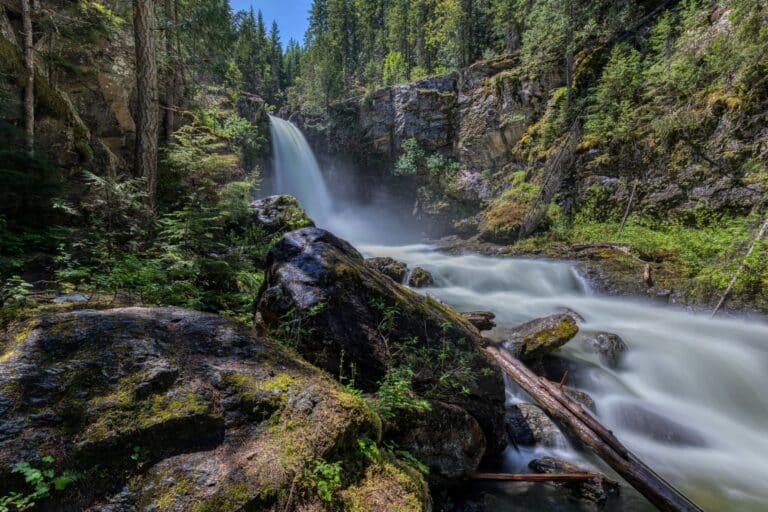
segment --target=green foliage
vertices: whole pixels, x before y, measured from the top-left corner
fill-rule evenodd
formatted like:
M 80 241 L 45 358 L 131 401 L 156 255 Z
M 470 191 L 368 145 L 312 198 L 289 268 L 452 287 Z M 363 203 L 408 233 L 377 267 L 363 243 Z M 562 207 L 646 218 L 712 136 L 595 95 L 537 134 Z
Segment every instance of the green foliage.
M 73 472 L 64 472 L 59 474 L 50 466 L 54 461 L 53 457 L 45 456 L 40 459 L 44 466 L 40 468 L 33 467 L 26 461 L 15 463 L 11 469 L 12 473 L 20 474 L 31 489 L 21 492 L 16 491 L 0 498 L 0 512 L 24 511 L 33 508 L 39 501 L 49 497 L 52 491 L 63 491 L 80 477 Z
M 316 459 L 313 465 L 312 475 L 313 475 L 317 492 L 320 499 L 326 503 L 332 503 L 335 491 L 341 487 L 342 483 L 342 471 L 341 462 L 329 463 L 322 459 Z
M 418 398 L 413 391 L 412 384 L 414 373 L 412 369 L 408 367 L 401 366 L 388 371 L 380 383 L 377 393 L 379 400 L 376 404 L 377 410 L 382 417 L 389 419 L 394 418 L 398 411 L 424 411 L 432 409 L 429 402 Z
M 408 77 L 408 72 L 405 60 L 400 52 L 394 51 L 387 54 L 384 61 L 383 76 L 383 81 L 384 85 L 393 85 L 407 81 Z

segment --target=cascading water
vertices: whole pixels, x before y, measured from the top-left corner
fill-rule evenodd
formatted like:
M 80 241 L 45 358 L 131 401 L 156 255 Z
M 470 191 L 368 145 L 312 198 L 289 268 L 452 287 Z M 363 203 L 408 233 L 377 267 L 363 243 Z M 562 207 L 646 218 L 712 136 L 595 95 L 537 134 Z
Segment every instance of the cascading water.
M 499 326 L 494 334 L 501 337 L 504 329 L 568 306 L 585 318 L 579 336 L 560 350 L 561 355 L 577 364 L 577 370 L 569 375 L 569 383 L 590 393 L 595 400 L 598 418 L 649 465 L 680 488 L 707 511 L 768 511 L 768 348 L 768 324 L 729 319 L 713 319 L 643 302 L 593 294 L 568 263 L 488 257 L 475 255 L 451 256 L 420 244 L 416 246 L 365 246 L 360 249 L 369 256 L 392 256 L 413 266 L 423 266 L 435 276 L 436 287 L 428 291 L 460 310 L 486 309 L 496 313 Z M 331 217 L 331 199 L 314 155 L 300 131 L 292 123 L 271 117 L 278 191 L 295 195 L 314 218 L 353 242 L 369 241 L 377 232 L 390 241 L 395 224 L 387 224 L 381 211 L 376 218 L 349 212 Z M 544 509 L 566 511 L 587 510 L 580 505 L 564 503 L 560 496 L 546 495 L 548 486 L 504 484 L 485 496 L 485 509 L 506 512 Z M 611 332 L 623 337 L 629 349 L 620 369 L 608 368 L 582 344 L 585 337 L 598 332 Z M 502 470 L 523 471 L 531 457 L 549 454 L 597 465 L 606 472 L 611 470 L 572 450 L 535 449 L 518 451 L 509 447 Z M 654 510 L 640 497 L 625 486 L 623 499 L 607 508 L 614 512 Z M 531 399 L 508 381 L 508 397 L 511 402 Z
M 598 418 L 657 472 L 678 486 L 707 511 L 768 511 L 768 361 L 768 324 L 730 319 L 715 319 L 653 304 L 591 293 L 569 263 L 487 257 L 476 255 L 451 256 L 423 245 L 400 247 L 369 246 L 360 248 L 367 255 L 390 256 L 414 266 L 422 266 L 434 275 L 437 287 L 427 290 L 460 310 L 486 309 L 495 312 L 499 327 L 489 335 L 502 336 L 504 329 L 568 306 L 585 318 L 579 336 L 560 350 L 562 356 L 577 363 L 578 370 L 569 374 L 569 383 L 587 391 L 595 400 Z M 621 335 L 629 348 L 620 369 L 607 368 L 583 343 L 587 336 L 601 331 Z M 548 454 L 546 449 L 534 453 L 507 449 L 504 471 L 523 471 L 530 457 Z M 530 510 L 531 503 L 510 495 L 509 485 L 491 508 L 502 512 Z M 642 511 L 654 509 L 636 495 L 608 510 Z M 509 401 L 531 401 L 517 386 L 508 382 Z M 574 451 L 554 453 L 560 457 L 575 458 Z M 556 510 L 582 510 L 559 505 Z M 534 509 L 542 509 L 540 500 Z
M 330 217 L 332 205 L 330 194 L 316 158 L 306 139 L 300 130 L 291 122 L 270 115 L 270 128 L 274 157 L 275 185 L 275 193 L 293 195 L 299 200 L 302 206 L 317 223 L 325 223 Z

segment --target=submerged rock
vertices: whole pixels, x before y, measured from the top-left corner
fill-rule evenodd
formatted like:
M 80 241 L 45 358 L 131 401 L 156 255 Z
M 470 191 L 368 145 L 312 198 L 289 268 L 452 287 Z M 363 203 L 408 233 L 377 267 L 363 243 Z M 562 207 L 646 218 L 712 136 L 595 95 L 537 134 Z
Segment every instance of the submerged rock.
M 477 330 L 459 314 L 442 304 L 398 284 L 388 277 L 367 265 L 362 257 L 350 244 L 321 229 L 307 228 L 289 233 L 270 251 L 265 279 L 258 301 L 257 309 L 266 325 L 289 334 L 290 341 L 305 358 L 335 376 L 355 376 L 355 386 L 367 391 L 375 391 L 389 369 L 406 366 L 414 370 L 413 387 L 415 392 L 463 408 L 477 420 L 486 436 L 489 453 L 500 452 L 506 443 L 503 421 L 504 388 L 500 373 L 491 369 L 475 348 L 485 342 Z
M 619 492 L 620 488 L 619 484 L 603 475 L 592 470 L 583 468 L 572 463 L 552 457 L 543 457 L 530 461 L 529 466 L 535 473 L 595 473 L 595 477 L 587 480 L 576 482 L 564 482 L 555 484 L 571 490 L 573 494 L 581 498 L 599 503 L 605 502 L 608 497 Z
M 567 442 L 563 434 L 557 426 L 542 409 L 531 403 L 519 403 L 507 408 L 505 419 L 508 436 L 513 444 L 521 446 L 532 446 L 536 445 L 550 448 L 567 446 Z
M 0 353 L 0 407 L 4 407 L 0 459 L 0 495 L 26 490 L 24 479 L 10 471 L 13 464 L 24 461 L 35 467 L 44 467 L 43 455 L 53 456 L 56 474 L 68 470 L 89 475 L 39 505 L 42 510 L 206 510 L 229 511 L 317 507 L 321 501 L 313 484 L 297 477 L 312 472 L 316 459 L 343 460 L 358 450 L 358 438 L 381 439 L 381 421 L 362 399 L 350 394 L 324 374 L 271 341 L 253 336 L 245 327 L 222 317 L 173 308 L 127 308 L 42 314 L 14 326 L 5 336 L 5 351 Z M 421 476 L 398 461 L 364 461 L 356 486 L 364 486 L 369 475 L 390 492 L 378 497 L 380 506 L 365 510 L 388 510 L 399 507 L 427 510 L 430 500 Z M 350 487 L 332 498 L 338 507 L 347 509 L 362 498 Z
M 434 280 L 432 275 L 426 270 L 421 267 L 415 267 L 408 277 L 408 285 L 413 288 L 420 288 L 429 287 L 434 285 Z
M 470 312 L 463 312 L 462 316 L 480 331 L 487 331 L 496 327 L 496 323 L 493 321 L 496 316 L 493 312 L 487 311 L 472 311 Z
M 510 333 L 504 346 L 519 358 L 525 360 L 532 360 L 537 359 L 561 347 L 573 338 L 578 332 L 578 327 L 576 321 L 572 315 L 565 313 L 561 313 L 533 320 L 517 327 Z
M 375 257 L 366 259 L 365 263 L 369 266 L 392 278 L 396 283 L 401 284 L 403 283 L 407 274 L 407 265 L 403 262 L 398 261 L 390 257 Z
M 619 426 L 623 427 L 637 434 L 656 441 L 678 446 L 704 447 L 708 444 L 705 438 L 697 431 L 676 422 L 639 404 L 625 403 L 614 404 L 611 411 Z
M 314 222 L 308 216 L 295 197 L 288 195 L 276 195 L 253 201 L 249 206 L 254 223 L 262 228 L 267 235 L 272 235 L 279 234 L 310 226 L 314 226 Z
M 584 340 L 584 344 L 587 349 L 598 354 L 602 363 L 611 368 L 615 368 L 619 367 L 624 353 L 628 348 L 626 344 L 621 337 L 613 333 L 601 332 Z

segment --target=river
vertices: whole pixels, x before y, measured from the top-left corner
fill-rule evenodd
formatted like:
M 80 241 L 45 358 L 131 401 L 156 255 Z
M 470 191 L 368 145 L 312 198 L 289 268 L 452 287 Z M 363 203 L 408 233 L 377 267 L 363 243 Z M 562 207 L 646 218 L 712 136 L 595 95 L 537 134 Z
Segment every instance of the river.
M 313 175 L 300 187 L 279 189 L 274 192 L 296 194 L 319 225 L 354 243 L 365 256 L 389 256 L 407 263 L 410 268 L 421 266 L 434 274 L 435 287 L 418 291 L 433 294 L 460 311 L 493 310 L 498 327 L 487 335 L 503 339 L 504 331 L 526 321 L 569 307 L 583 317 L 579 335 L 558 352 L 574 366 L 567 383 L 589 393 L 595 399 L 597 415 L 630 449 L 707 511 L 768 511 L 768 324 L 740 319 L 715 319 L 666 306 L 594 293 L 569 262 L 489 257 L 474 254 L 450 255 L 424 244 L 404 245 L 393 244 L 393 233 L 405 232 L 380 211 L 350 210 L 335 214 L 324 184 L 316 162 L 302 163 L 309 148 L 299 130 L 288 122 L 274 123 L 273 136 L 285 156 L 287 135 L 302 155 L 292 153 L 290 162 L 275 163 L 278 170 L 297 167 Z M 547 484 L 473 484 L 465 492 L 486 504 L 486 510 L 510 511 L 535 510 L 590 510 L 582 503 L 562 501 L 562 493 L 553 493 Z M 592 457 L 566 444 L 558 450 L 519 451 L 509 446 L 494 471 L 523 471 L 530 459 L 548 453 L 580 463 L 592 464 L 610 474 L 610 470 Z M 583 339 L 598 332 L 616 333 L 629 347 L 618 369 L 610 368 L 584 346 Z M 609 504 L 605 510 L 626 511 L 654 510 L 648 503 L 625 485 L 622 498 Z M 513 383 L 507 382 L 508 402 L 531 401 Z M 374 240 L 387 240 L 387 245 L 370 244 Z

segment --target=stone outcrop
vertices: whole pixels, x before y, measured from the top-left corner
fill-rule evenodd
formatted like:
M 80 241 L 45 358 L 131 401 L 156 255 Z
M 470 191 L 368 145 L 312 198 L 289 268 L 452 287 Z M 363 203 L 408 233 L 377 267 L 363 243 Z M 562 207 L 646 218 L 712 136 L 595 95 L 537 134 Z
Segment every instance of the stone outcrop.
M 127 308 L 40 313 L 12 327 L 5 335 L 0 356 L 0 495 L 26 488 L 22 477 L 10 471 L 13 464 L 26 461 L 33 467 L 45 467 L 43 456 L 51 456 L 56 474 L 71 471 L 84 476 L 39 505 L 43 510 L 318 510 L 324 505 L 311 479 L 317 459 L 353 461 L 353 471 L 334 494 L 332 507 L 360 510 L 429 510 L 431 506 L 425 482 L 413 468 L 387 454 L 376 460 L 358 460 L 358 438 L 380 441 L 381 421 L 363 399 L 347 392 L 323 373 L 271 341 L 257 337 L 236 322 L 217 316 L 173 308 Z M 370 489 L 382 490 L 373 497 Z
M 321 229 L 307 228 L 286 234 L 269 253 L 267 273 L 258 301 L 257 309 L 267 327 L 284 332 L 289 341 L 306 359 L 335 376 L 354 376 L 354 385 L 366 391 L 375 391 L 389 370 L 405 365 L 414 371 L 413 388 L 417 394 L 460 407 L 468 412 L 481 425 L 490 453 L 498 453 L 505 444 L 503 421 L 504 388 L 500 374 L 490 369 L 474 347 L 485 342 L 476 329 L 459 314 L 431 298 L 422 296 L 396 283 L 390 278 L 366 264 L 364 259 L 350 244 Z M 451 374 L 447 381 L 440 376 Z

